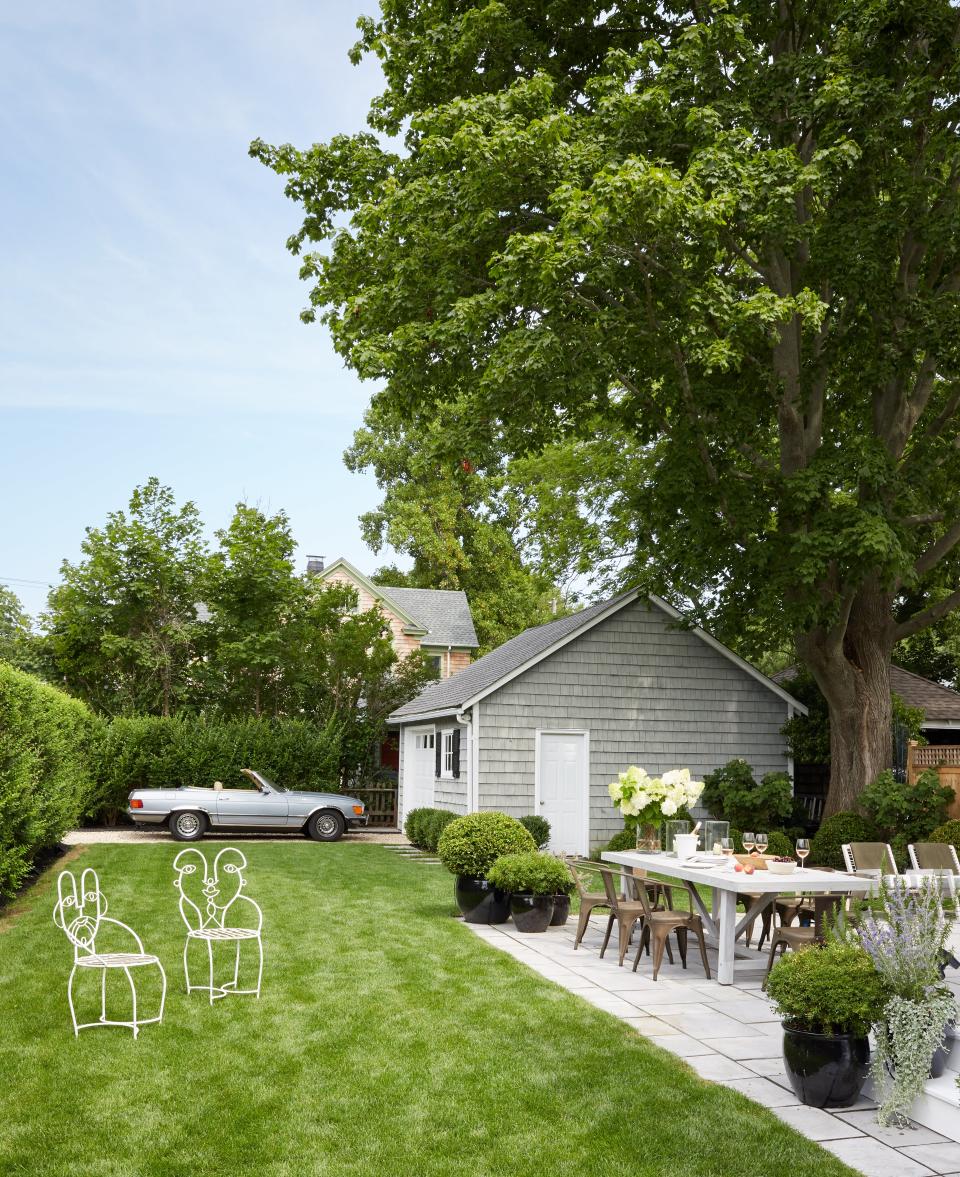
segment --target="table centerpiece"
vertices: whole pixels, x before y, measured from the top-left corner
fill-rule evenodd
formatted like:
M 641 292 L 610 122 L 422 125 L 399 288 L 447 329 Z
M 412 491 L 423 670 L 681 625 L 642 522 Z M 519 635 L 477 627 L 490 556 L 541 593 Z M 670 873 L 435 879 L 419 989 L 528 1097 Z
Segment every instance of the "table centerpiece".
M 697 803 L 704 788 L 704 782 L 692 780 L 688 769 L 673 769 L 658 777 L 649 775 L 643 768 L 631 765 L 608 786 L 611 799 L 624 818 L 625 826 L 636 830 L 636 846 L 639 851 L 660 852 L 660 828 L 664 820 Z

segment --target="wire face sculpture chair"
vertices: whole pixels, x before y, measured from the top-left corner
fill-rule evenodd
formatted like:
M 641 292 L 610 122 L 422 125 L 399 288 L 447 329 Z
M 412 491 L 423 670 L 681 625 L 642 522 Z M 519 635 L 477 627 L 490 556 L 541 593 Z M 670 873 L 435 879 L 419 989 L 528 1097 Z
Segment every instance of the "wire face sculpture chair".
M 159 959 L 154 955 L 146 953 L 140 937 L 127 925 L 106 915 L 108 904 L 100 888 L 98 876 L 93 869 L 88 868 L 82 872 L 79 888 L 74 873 L 65 870 L 58 877 L 58 897 L 53 916 L 54 924 L 64 932 L 74 949 L 74 963 L 68 983 L 67 995 L 75 1036 L 79 1035 L 80 1029 L 102 1026 L 118 1026 L 131 1028 L 135 1039 L 141 1026 L 162 1021 L 166 994 L 166 976 Z M 74 983 L 78 973 L 100 971 L 100 1018 L 93 1022 L 78 1022 L 74 1001 Z M 148 1018 L 138 1016 L 138 997 L 133 970 L 150 966 L 158 968 L 162 983 L 159 1014 Z M 132 1004 L 131 1019 L 107 1018 L 107 977 L 110 972 L 123 972 L 129 985 Z M 98 952 L 97 939 L 104 925 L 120 929 L 135 942 L 137 952 Z
M 244 854 L 237 848 L 225 847 L 218 852 L 211 866 L 201 850 L 191 847 L 180 852 L 174 860 L 175 884 L 180 896 L 179 909 L 187 929 L 183 958 L 187 993 L 197 990 L 209 993 L 210 1003 L 231 993 L 255 995 L 259 999 L 263 972 L 262 913 L 257 903 L 242 892 L 245 885 L 243 874 L 247 864 Z M 245 941 L 255 941 L 258 954 L 256 987 L 240 988 L 241 945 Z M 215 983 L 214 944 L 231 943 L 235 946 L 232 980 Z M 189 960 L 191 943 L 206 943 L 207 953 L 207 984 L 198 984 L 191 981 Z

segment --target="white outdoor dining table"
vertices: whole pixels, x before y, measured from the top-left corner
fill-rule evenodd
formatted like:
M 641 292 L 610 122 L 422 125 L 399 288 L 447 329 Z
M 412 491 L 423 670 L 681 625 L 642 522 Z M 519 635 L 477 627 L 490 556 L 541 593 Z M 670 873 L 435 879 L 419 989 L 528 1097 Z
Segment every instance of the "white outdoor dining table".
M 699 867 L 677 859 L 673 855 L 626 851 L 601 853 L 604 861 L 684 881 L 703 923 L 706 936 L 718 950 L 717 980 L 721 985 L 733 984 L 735 963 L 735 941 L 766 907 L 782 894 L 868 893 L 876 886 L 875 879 L 807 868 L 786 876 L 756 869 L 750 876 L 734 870 L 732 864 L 714 867 Z M 738 922 L 736 918 L 737 893 L 749 892 L 760 896 Z M 696 885 L 712 889 L 712 911 L 708 911 Z

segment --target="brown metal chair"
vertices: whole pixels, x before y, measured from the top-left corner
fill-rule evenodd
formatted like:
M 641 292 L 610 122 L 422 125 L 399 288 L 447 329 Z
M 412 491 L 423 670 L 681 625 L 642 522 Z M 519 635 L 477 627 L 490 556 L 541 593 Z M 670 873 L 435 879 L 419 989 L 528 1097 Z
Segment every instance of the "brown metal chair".
M 672 962 L 673 958 L 669 943 L 670 933 L 675 931 L 683 969 L 686 969 L 687 937 L 691 932 L 697 937 L 704 969 L 708 980 L 711 975 L 707 956 L 702 922 L 700 916 L 694 913 L 670 907 L 663 909 L 652 906 L 646 888 L 641 887 L 638 891 L 638 904 L 642 913 L 635 918 L 642 920 L 642 931 L 633 965 L 635 972 L 645 946 L 652 942 L 653 981 L 657 979 L 665 950 Z M 672 888 L 668 885 L 661 885 L 668 901 L 672 904 Z M 612 879 L 605 877 L 605 884 L 609 892 L 613 890 Z
M 591 912 L 598 908 L 609 908 L 611 904 L 605 892 L 591 892 L 587 890 L 581 871 L 588 871 L 593 873 L 601 869 L 595 864 L 572 858 L 566 858 L 566 863 L 572 874 L 579 897 L 579 912 L 577 932 L 574 944 L 574 951 L 578 948 L 587 928 Z
M 795 927 L 782 925 L 773 930 L 770 952 L 762 985 L 763 990 L 766 990 L 768 977 L 775 961 L 778 947 L 782 956 L 788 948 L 795 951 L 813 944 L 816 939 L 816 928 L 812 925 Z

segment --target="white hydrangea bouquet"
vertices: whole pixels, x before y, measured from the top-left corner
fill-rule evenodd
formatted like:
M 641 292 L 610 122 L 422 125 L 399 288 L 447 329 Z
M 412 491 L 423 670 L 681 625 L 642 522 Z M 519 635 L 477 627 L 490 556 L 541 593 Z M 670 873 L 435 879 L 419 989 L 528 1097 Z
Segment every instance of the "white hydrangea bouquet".
M 607 786 L 615 808 L 620 809 L 628 828 L 635 826 L 638 832 L 638 849 L 643 843 L 648 849 L 659 848 L 659 828 L 665 818 L 671 817 L 681 810 L 697 803 L 704 789 L 704 782 L 693 780 L 688 769 L 673 769 L 658 777 L 652 777 L 642 768 L 632 765 L 618 775 L 618 779 Z

